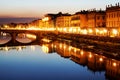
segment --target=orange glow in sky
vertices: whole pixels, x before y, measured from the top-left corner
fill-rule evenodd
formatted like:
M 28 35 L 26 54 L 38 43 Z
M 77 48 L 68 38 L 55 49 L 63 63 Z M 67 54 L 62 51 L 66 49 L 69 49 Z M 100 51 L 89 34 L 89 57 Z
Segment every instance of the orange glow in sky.
M 0 17 L 41 17 L 45 14 L 50 13 L 57 13 L 61 11 L 61 12 L 65 13 L 69 13 L 74 14 L 74 13 L 79 11 L 82 10 L 87 10 L 95 8 L 100 9 L 100 8 L 105 9 L 106 7 L 106 5 L 112 4 L 114 5 L 119 2 L 120 2 L 120 0 L 0 0 Z

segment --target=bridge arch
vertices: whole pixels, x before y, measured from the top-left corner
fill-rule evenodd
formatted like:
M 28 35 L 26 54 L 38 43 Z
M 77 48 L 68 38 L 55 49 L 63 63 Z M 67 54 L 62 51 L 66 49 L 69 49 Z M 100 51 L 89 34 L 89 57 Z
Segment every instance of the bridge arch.
M 41 38 L 42 40 L 43 34 L 45 32 L 41 31 L 29 30 L 0 30 L 0 32 L 10 33 L 8 34 L 10 34 L 12 38 L 10 42 L 14 44 L 20 42 L 16 40 L 17 36 L 20 34 L 24 33 L 25 34 L 31 34 L 37 37 L 36 38 L 36 39 L 32 41 L 35 41 L 40 42 Z M 27 35 L 29 36 L 31 35 Z M 30 41 L 30 43 L 31 43 L 31 42 Z
M 37 36 L 35 34 L 27 33 L 18 33 L 16 36 L 16 41 L 20 42 L 21 43 L 30 43 L 36 40 Z

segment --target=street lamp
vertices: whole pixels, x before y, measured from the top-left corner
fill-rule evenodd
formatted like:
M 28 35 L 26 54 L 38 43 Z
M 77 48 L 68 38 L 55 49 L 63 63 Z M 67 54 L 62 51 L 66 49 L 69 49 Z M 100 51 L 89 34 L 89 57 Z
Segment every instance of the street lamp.
M 91 34 L 94 32 L 92 31 L 94 30 L 90 29 L 87 31 Z
M 69 28 L 69 32 L 72 33 L 72 28 Z
M 99 61 L 102 62 L 103 60 L 102 56 L 100 59 L 99 57 Z
M 110 32 L 112 32 L 110 36 L 110 37 L 114 37 L 117 36 L 118 32 L 118 30 L 114 29 Z
M 63 30 L 66 34 L 67 31 L 67 28 L 63 28 Z
M 114 62 L 113 65 L 115 68 L 117 65 L 117 63 Z

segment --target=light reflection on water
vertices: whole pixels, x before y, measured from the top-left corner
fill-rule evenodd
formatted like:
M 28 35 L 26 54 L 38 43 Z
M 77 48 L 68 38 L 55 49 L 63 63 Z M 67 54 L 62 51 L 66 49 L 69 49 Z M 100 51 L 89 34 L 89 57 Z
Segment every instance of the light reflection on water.
M 107 80 L 105 79 L 111 77 L 115 80 L 116 79 L 120 79 L 120 77 L 115 78 L 118 74 L 117 70 L 119 70 L 119 67 L 120 61 L 114 60 L 116 59 L 111 59 L 91 52 L 85 51 L 81 49 L 72 46 L 68 43 L 62 42 L 54 42 L 54 43 L 38 45 L 27 46 L 11 47 L 4 47 L 0 48 L 0 80 L 23 80 L 46 80 Z M 114 71 L 114 75 L 113 73 Z
M 15 39 L 15 41 L 19 42 L 20 43 L 30 43 L 36 40 L 37 36 L 36 38 L 36 35 L 27 33 L 20 33 L 19 35 L 18 33 Z M 8 34 L 10 33 L 5 33 L 1 32 L 0 35 L 0 45 L 3 45 L 9 43 L 12 39 L 13 41 L 12 37 L 13 39 L 12 35 Z

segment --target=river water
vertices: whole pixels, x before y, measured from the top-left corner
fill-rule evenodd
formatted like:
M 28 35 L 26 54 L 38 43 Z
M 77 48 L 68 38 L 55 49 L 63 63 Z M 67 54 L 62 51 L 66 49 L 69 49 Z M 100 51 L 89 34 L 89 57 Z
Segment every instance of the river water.
M 111 79 L 115 80 L 120 79 L 116 74 L 120 72 L 115 72 L 120 69 L 119 68 L 117 65 L 120 63 L 120 61 L 110 58 L 104 57 L 106 56 L 99 55 L 95 53 L 83 50 L 72 45 L 68 42 L 60 41 L 55 41 L 55 42 L 40 44 L 34 45 L 16 46 L 10 46 L 0 47 L 0 80 L 110 80 Z

